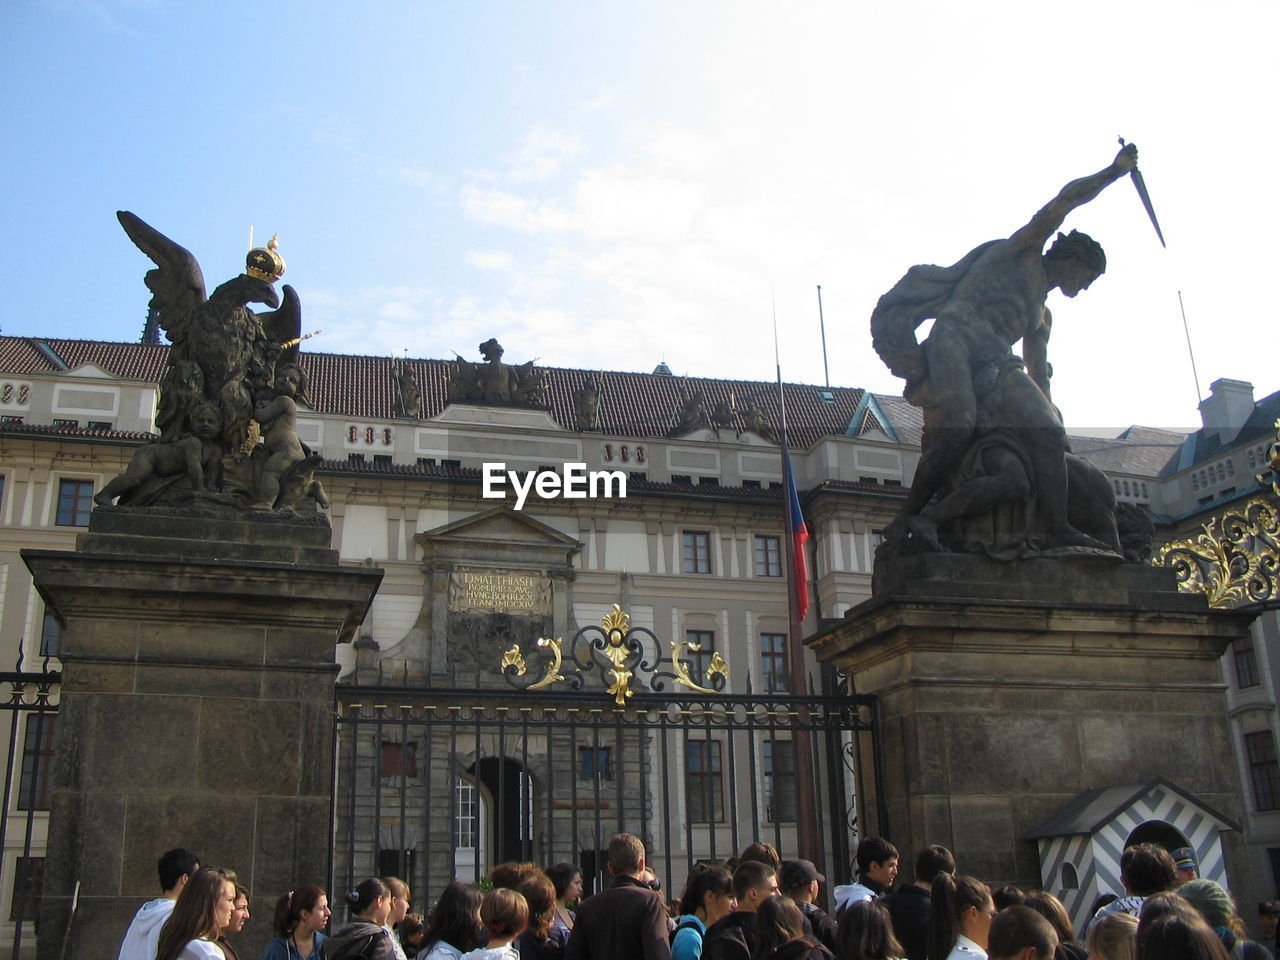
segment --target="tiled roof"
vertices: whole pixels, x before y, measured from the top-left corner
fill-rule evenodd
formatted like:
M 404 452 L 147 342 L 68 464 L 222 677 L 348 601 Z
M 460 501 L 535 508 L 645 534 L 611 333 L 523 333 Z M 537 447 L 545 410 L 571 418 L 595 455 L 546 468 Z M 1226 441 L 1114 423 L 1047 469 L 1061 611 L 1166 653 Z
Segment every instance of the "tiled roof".
M 62 369 L 74 369 L 86 363 L 90 363 L 122 379 L 158 382 L 164 370 L 168 347 L 163 345 L 98 341 L 32 338 L 0 337 L 0 372 L 11 373 L 56 372 Z
M 1132 425 L 1116 438 L 1069 437 L 1072 451 L 1107 473 L 1122 473 L 1153 478 L 1166 474 L 1171 464 L 1176 464 L 1181 449 L 1186 440 L 1186 434 L 1174 431 Z
M 1256 402 L 1253 411 L 1237 435 L 1231 442 L 1228 448 L 1223 447 L 1216 431 L 1209 433 L 1202 429 L 1195 433 L 1194 448 L 1192 462 L 1184 466 L 1190 467 L 1217 458 L 1226 450 L 1241 445 L 1264 440 L 1274 440 L 1276 434 L 1275 421 L 1280 418 L 1280 390 Z
M 551 417 L 567 429 L 575 429 L 574 394 L 591 375 L 600 378 L 599 432 L 611 436 L 652 438 L 666 435 L 676 422 L 682 385 L 702 390 L 708 412 L 721 402 L 731 402 L 739 409 L 752 398 L 776 424 L 779 410 L 778 387 L 772 382 L 706 378 L 683 378 L 634 372 L 597 371 L 544 367 L 544 382 Z M 389 419 L 395 416 L 396 378 L 401 363 L 406 363 L 422 391 L 421 412 L 425 419 L 438 415 L 446 405 L 448 361 L 303 352 L 299 359 L 310 380 L 308 392 L 314 411 L 360 418 Z M 70 369 L 88 361 L 121 378 L 158 381 L 163 372 L 167 346 L 132 343 L 0 337 L 0 373 L 57 372 L 60 368 L 41 348 L 41 344 Z M 864 394 L 860 388 L 815 386 L 789 383 L 784 385 L 790 444 L 797 449 L 809 448 L 823 436 L 842 434 Z M 738 415 L 723 430 L 729 434 L 744 427 Z M 820 393 L 829 392 L 835 402 L 825 404 Z
M 912 405 L 902 397 L 876 393 L 874 396 L 879 406 L 888 418 L 900 441 L 908 446 L 919 447 L 923 429 L 923 412 L 921 408 Z
M 91 429 L 76 427 L 8 422 L 0 423 L 0 433 L 12 435 L 26 435 L 47 437 L 54 436 L 85 440 L 89 441 L 102 440 L 142 443 L 157 439 L 157 434 L 142 432 Z

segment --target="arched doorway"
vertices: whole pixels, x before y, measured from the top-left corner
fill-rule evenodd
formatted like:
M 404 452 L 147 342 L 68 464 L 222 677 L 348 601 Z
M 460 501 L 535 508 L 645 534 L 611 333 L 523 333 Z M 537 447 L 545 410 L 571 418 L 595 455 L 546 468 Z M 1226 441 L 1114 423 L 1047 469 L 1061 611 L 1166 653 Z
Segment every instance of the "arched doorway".
M 529 861 L 535 859 L 533 826 L 534 822 L 534 780 L 517 760 L 505 757 L 483 757 L 466 769 L 466 773 L 472 776 L 478 788 L 477 821 L 484 839 L 479 841 L 483 850 L 478 861 L 486 872 L 497 864 L 512 861 Z
M 1130 833 L 1125 843 L 1125 847 L 1146 843 L 1156 844 L 1171 853 L 1179 848 L 1191 846 L 1184 834 L 1167 821 L 1159 820 L 1150 820 L 1142 823 Z

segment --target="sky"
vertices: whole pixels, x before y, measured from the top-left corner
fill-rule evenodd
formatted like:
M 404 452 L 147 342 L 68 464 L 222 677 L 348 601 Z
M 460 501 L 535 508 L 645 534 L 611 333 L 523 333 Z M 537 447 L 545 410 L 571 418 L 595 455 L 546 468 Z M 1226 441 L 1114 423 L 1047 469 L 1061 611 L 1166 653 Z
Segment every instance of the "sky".
M 1052 292 L 1054 397 L 1071 429 L 1113 433 L 1129 425 L 1198 427 L 1197 401 L 1219 377 L 1252 381 L 1260 398 L 1280 388 L 1273 352 L 1278 307 L 1269 290 L 1280 192 L 1276 185 L 1279 4 L 1273 0 L 1035 3 L 704 0 L 415 2 L 120 0 L 5 0 L 0 5 L 0 282 L 3 334 L 136 341 L 146 314 L 148 261 L 119 228 L 114 211 L 129 209 L 198 257 L 209 289 L 241 272 L 251 226 L 259 244 L 275 233 L 303 307 L 303 330 L 323 330 L 304 350 L 479 360 L 477 344 L 496 335 L 509 362 L 647 372 L 663 360 L 679 375 L 772 380 L 776 314 L 783 376 L 793 382 L 825 382 L 817 288 L 820 284 L 830 383 L 899 394 L 902 386 L 871 351 L 868 320 L 876 301 L 914 263 L 951 264 L 981 242 L 1010 235 L 1067 182 L 1107 166 L 1122 136 L 1133 142 L 1169 247 L 1162 249 L 1130 181 L 1122 179 L 1066 221 L 1106 247 L 1109 271 L 1075 301 Z

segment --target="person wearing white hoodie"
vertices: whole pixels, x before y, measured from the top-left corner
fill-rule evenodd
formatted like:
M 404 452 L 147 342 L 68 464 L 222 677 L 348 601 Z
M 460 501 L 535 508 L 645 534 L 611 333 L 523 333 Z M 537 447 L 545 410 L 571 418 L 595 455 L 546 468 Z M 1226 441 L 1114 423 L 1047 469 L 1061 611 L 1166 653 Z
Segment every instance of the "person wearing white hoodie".
M 873 900 L 887 893 L 891 888 L 898 872 L 899 855 L 895 845 L 880 837 L 864 837 L 859 844 L 856 855 L 856 860 L 859 874 L 858 881 L 852 884 L 836 886 L 833 892 L 837 914 L 851 904 L 863 900 Z
M 194 853 L 182 848 L 175 848 L 164 853 L 158 861 L 157 867 L 163 895 L 143 904 L 136 914 L 122 941 L 117 960 L 155 960 L 161 928 L 169 917 L 183 888 L 200 866 L 198 859 Z

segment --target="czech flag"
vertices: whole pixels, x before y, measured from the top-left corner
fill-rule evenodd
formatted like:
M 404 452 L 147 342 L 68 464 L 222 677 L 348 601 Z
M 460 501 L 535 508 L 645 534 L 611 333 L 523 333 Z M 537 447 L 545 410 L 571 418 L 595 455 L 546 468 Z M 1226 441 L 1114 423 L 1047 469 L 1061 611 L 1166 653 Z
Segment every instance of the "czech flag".
M 783 447 L 784 484 L 790 528 L 791 544 L 789 562 L 790 589 L 794 592 L 798 622 L 804 622 L 809 606 L 807 554 L 804 546 L 809 539 L 809 531 L 801 510 L 788 449 Z

